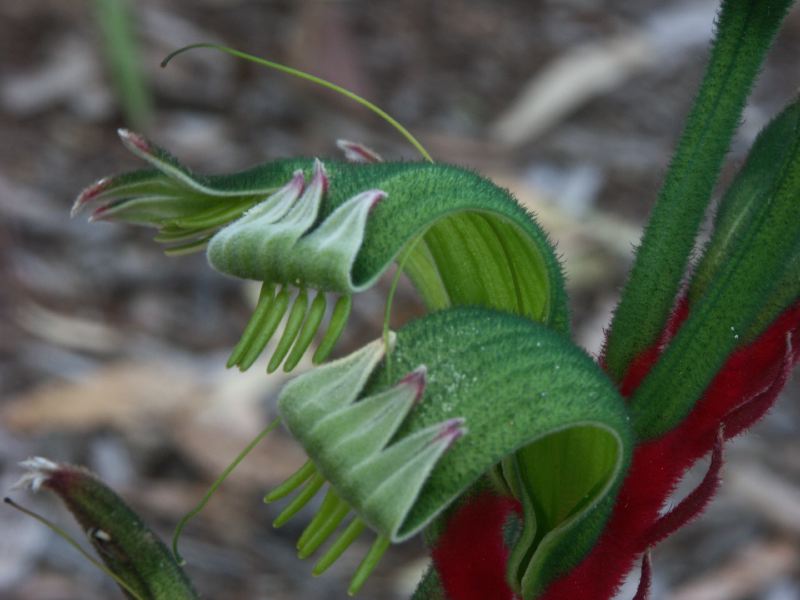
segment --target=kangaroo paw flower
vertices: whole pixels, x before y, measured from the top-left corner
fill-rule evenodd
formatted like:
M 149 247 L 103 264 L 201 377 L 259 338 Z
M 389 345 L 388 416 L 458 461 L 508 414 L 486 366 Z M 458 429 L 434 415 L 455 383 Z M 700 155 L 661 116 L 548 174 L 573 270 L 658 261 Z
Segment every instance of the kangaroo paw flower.
M 599 528 L 610 509 L 630 451 L 628 423 L 620 396 L 594 363 L 558 334 L 527 320 L 482 309 L 449 309 L 410 324 L 389 337 L 388 347 L 380 339 L 350 355 L 303 374 L 285 386 L 277 401 L 284 422 L 306 451 L 311 461 L 266 497 L 270 502 L 297 492 L 275 521 L 281 526 L 329 483 L 321 508 L 297 542 L 301 558 L 312 555 L 347 520 L 351 510 L 355 515 L 315 568 L 325 569 L 365 527 L 378 533 L 374 555 L 385 544 L 404 541 L 441 518 L 434 557 L 444 583 L 458 579 L 450 574 L 470 569 L 471 560 L 452 560 L 465 537 L 485 530 L 484 538 L 504 543 L 497 551 L 475 549 L 475 562 L 484 550 L 494 556 L 494 565 L 510 563 L 493 581 L 504 581 L 511 570 L 507 589 L 532 596 L 551 572 L 538 566 L 550 563 L 556 572 L 582 557 L 591 542 L 576 526 L 583 521 Z M 509 455 L 501 475 L 515 492 L 492 509 L 497 518 L 483 529 L 475 520 L 482 509 L 463 506 L 453 519 L 444 514 L 449 505 Z M 503 513 L 511 505 L 539 527 L 537 533 L 518 525 L 518 535 L 502 538 Z M 582 382 L 580 391 L 565 392 L 576 377 Z M 519 378 L 519 385 L 510 390 L 498 384 Z M 579 407 L 591 407 L 591 417 Z
M 85 531 L 87 538 L 112 575 L 128 597 L 144 600 L 195 600 L 197 596 L 190 583 L 170 552 L 161 541 L 117 495 L 94 475 L 84 468 L 53 462 L 45 458 L 35 457 L 19 463 L 26 471 L 15 487 L 28 488 L 35 492 L 46 490 L 58 496 Z

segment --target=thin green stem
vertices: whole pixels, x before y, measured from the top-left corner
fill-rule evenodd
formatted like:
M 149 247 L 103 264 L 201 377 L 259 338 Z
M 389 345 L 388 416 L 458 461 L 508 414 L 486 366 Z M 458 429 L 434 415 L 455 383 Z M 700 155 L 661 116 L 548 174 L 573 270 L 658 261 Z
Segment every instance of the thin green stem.
M 179 522 L 173 535 L 172 546 L 173 553 L 178 564 L 183 566 L 185 562 L 178 550 L 178 542 L 183 529 L 189 521 L 202 510 L 216 491 L 233 471 L 242 461 L 258 444 L 262 440 L 272 431 L 277 427 L 280 422 L 280 417 L 277 417 L 248 444 L 236 457 L 233 461 L 212 484 L 197 506 L 184 516 Z
M 195 43 L 181 48 L 172 52 L 164 58 L 161 64 L 163 69 L 174 57 L 187 51 L 198 48 L 208 48 L 223 52 L 293 76 L 316 84 L 340 94 L 365 107 L 386 121 L 400 133 L 420 154 L 426 161 L 433 162 L 432 157 L 422 145 L 404 126 L 378 106 L 353 92 L 329 81 L 297 69 L 222 45 L 210 43 Z
M 636 259 L 609 331 L 605 360 L 609 373 L 619 382 L 632 360 L 656 342 L 676 301 L 696 237 L 731 140 L 739 124 L 746 100 L 777 30 L 792 0 L 724 0 L 717 23 L 717 32 L 704 78 L 669 168 L 657 202 L 637 253 Z
M 18 504 L 10 498 L 5 497 L 4 502 L 13 508 L 31 517 L 44 525 L 64 540 L 93 565 L 110 577 L 128 593 L 137 600 L 145 600 L 141 595 L 126 582 L 101 562 L 97 560 L 92 556 L 74 539 L 63 529 L 50 520 L 39 514 Z
M 391 366 L 390 362 L 391 354 L 391 349 L 389 341 L 391 313 L 395 296 L 399 283 L 400 279 L 403 274 L 407 261 L 419 241 L 423 236 L 419 235 L 408 244 L 397 262 L 397 268 L 392 280 L 388 293 L 385 307 L 382 332 L 382 336 L 386 350 L 385 355 L 387 378 L 391 382 Z

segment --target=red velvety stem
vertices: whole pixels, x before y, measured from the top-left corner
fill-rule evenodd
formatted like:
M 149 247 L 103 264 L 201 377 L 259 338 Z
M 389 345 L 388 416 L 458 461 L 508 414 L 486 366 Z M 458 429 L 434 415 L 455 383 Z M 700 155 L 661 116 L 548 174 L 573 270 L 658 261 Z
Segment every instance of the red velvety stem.
M 638 357 L 634 359 L 625 374 L 620 384 L 620 393 L 627 398 L 636 390 L 680 327 L 689 315 L 689 304 L 687 296 L 683 296 L 678 302 L 657 342 Z
M 641 567 L 640 582 L 633 600 L 647 600 L 650 591 L 652 575 L 650 552 L 644 554 L 642 561 Z
M 722 464 L 722 454 L 724 438 L 722 427 L 718 433 L 711 457 L 711 461 L 707 472 L 700 484 L 672 509 L 658 519 L 646 533 L 641 543 L 652 546 L 665 539 L 692 520 L 701 514 L 713 498 L 720 485 L 720 475 Z
M 635 450 L 631 468 L 621 490 L 609 523 L 591 553 L 572 571 L 549 587 L 541 600 L 570 600 L 574 598 L 610 599 L 625 576 L 632 568 L 637 558 L 653 541 L 653 528 L 660 518 L 660 511 L 687 469 L 714 447 L 720 426 L 724 425 L 726 440 L 749 427 L 769 409 L 786 381 L 791 369 L 800 359 L 800 353 L 794 350 L 800 343 L 800 302 L 788 309 L 754 342 L 737 350 L 726 363 L 692 411 L 678 427 L 659 438 L 641 444 Z M 638 386 L 686 314 L 681 302 L 656 349 L 649 350 L 639 363 L 633 363 L 621 386 L 630 394 Z M 705 503 L 681 516 L 691 518 L 704 508 Z
M 763 416 L 769 410 L 778 394 L 787 381 L 793 367 L 800 357 L 800 353 L 793 349 L 791 333 L 786 335 L 786 352 L 777 377 L 767 388 L 727 414 L 724 420 L 725 438 L 729 439 L 748 429 Z M 795 335 L 800 334 L 799 328 Z
M 675 482 L 683 472 L 676 474 L 675 465 L 669 462 L 669 443 L 663 439 L 643 444 L 636 449 L 630 471 L 621 489 L 612 515 L 601 536 L 589 555 L 565 576 L 553 583 L 542 596 L 542 600 L 569 600 L 577 598 L 591 598 L 595 600 L 605 600 L 611 598 L 644 549 L 641 542 L 650 526 L 658 519 L 661 506 L 672 490 Z
M 520 503 L 513 498 L 499 496 L 490 492 L 485 492 L 469 500 L 454 513 L 432 551 L 432 557 L 447 596 L 448 600 L 515 600 L 515 596 L 506 579 L 506 567 L 510 549 L 504 543 L 503 534 L 504 527 L 510 518 L 521 518 L 522 510 Z

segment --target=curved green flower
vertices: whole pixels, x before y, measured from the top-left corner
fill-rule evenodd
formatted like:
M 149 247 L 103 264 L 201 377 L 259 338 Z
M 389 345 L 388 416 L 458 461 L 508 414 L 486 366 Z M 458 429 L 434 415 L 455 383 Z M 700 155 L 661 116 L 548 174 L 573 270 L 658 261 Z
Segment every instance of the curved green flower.
M 267 498 L 271 502 L 306 484 L 275 524 L 282 524 L 314 496 L 326 480 L 331 485 L 322 509 L 297 544 L 303 557 L 309 555 L 327 539 L 352 509 L 357 516 L 320 562 L 325 568 L 355 537 L 351 534 L 367 525 L 379 534 L 376 548 L 404 540 L 420 532 L 481 477 L 507 458 L 504 474 L 525 512 L 525 526 L 513 550 L 509 576 L 525 598 L 530 598 L 583 557 L 599 535 L 629 461 L 632 439 L 626 408 L 614 385 L 588 356 L 557 332 L 523 318 L 479 308 L 452 308 L 408 324 L 390 339 L 391 355 L 380 339 L 349 356 L 301 375 L 286 386 L 279 397 L 279 408 L 286 426 L 305 448 L 312 462 Z M 356 589 L 374 564 L 374 555 L 353 578 Z
M 268 369 L 273 371 L 287 357 L 284 370 L 293 368 L 307 349 L 326 314 L 326 292 L 339 296 L 326 336 L 315 356 L 316 363 L 325 359 L 345 324 L 352 294 L 372 286 L 398 259 L 431 310 L 461 305 L 476 305 L 510 311 L 567 332 L 569 324 L 562 272 L 551 243 L 532 217 L 505 191 L 471 171 L 452 166 L 423 163 L 379 163 L 361 164 L 303 159 L 279 160 L 231 175 L 201 176 L 190 171 L 164 150 L 134 132 L 119 131 L 126 148 L 156 168 L 102 179 L 82 192 L 74 204 L 74 213 L 90 202 L 101 202 L 90 218 L 116 220 L 158 227 L 157 241 L 168 244 L 167 253 L 178 254 L 207 249 L 210 265 L 228 274 L 264 282 L 259 305 L 228 366 L 250 367 L 271 339 L 288 310 L 289 318 Z M 308 290 L 317 290 L 311 301 Z

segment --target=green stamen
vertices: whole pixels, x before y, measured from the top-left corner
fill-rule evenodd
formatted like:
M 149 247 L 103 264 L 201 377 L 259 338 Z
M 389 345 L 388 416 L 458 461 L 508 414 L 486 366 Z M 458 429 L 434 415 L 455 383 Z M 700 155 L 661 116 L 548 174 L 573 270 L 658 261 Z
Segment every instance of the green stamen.
M 314 567 L 312 573 L 314 576 L 318 576 L 325 572 L 361 534 L 366 527 L 365 523 L 359 518 L 355 518 L 347 527 L 340 537 L 337 540 L 326 552 L 320 559 Z
M 267 369 L 267 373 L 273 373 L 278 367 L 286 356 L 299 332 L 308 307 L 308 295 L 305 289 L 301 289 L 290 311 L 284 331 L 270 360 Z
M 344 501 L 339 499 L 334 509 L 322 525 L 306 542 L 299 550 L 298 555 L 301 559 L 305 559 L 315 552 L 331 535 L 346 517 L 350 513 L 351 507 Z
M 352 306 L 352 296 L 341 296 L 337 301 L 334 307 L 328 329 L 313 357 L 314 364 L 319 364 L 325 361 L 328 357 L 343 331 L 348 319 Z
M 320 291 L 313 300 L 305 322 L 295 343 L 287 359 L 284 364 L 283 370 L 290 373 L 296 366 L 309 347 L 324 317 L 327 304 L 325 293 Z
M 273 527 L 278 528 L 285 524 L 288 520 L 303 508 L 316 494 L 325 482 L 324 477 L 317 472 L 308 482 L 306 486 L 278 516 L 273 523 Z
M 317 513 L 298 539 L 296 547 L 299 551 L 306 543 L 313 536 L 330 516 L 337 506 L 339 501 L 338 497 L 331 487 L 329 488 Z
M 385 536 L 379 536 L 373 544 L 351 580 L 348 590 L 348 595 L 355 596 L 361 588 L 368 577 L 376 567 L 381 558 L 388 548 L 390 544 L 389 538 Z
M 262 352 L 273 336 L 279 325 L 288 307 L 289 299 L 289 290 L 288 286 L 284 286 L 279 292 L 267 310 L 263 323 L 263 327 L 258 331 L 254 340 L 239 363 L 239 367 L 241 371 L 246 371 L 255 361 Z
M 247 325 L 239 341 L 232 352 L 229 358 L 226 366 L 229 368 L 238 365 L 244 354 L 248 351 L 256 336 L 263 328 L 265 318 L 272 303 L 275 291 L 275 285 L 265 282 L 261 288 L 256 308 Z
M 276 488 L 267 494 L 263 498 L 264 503 L 270 503 L 281 499 L 287 496 L 301 485 L 307 481 L 310 477 L 316 473 L 316 468 L 313 462 L 309 460 L 297 471 Z

